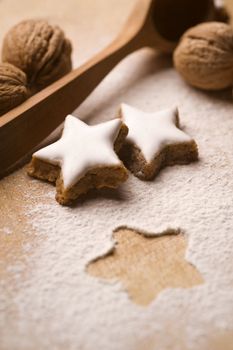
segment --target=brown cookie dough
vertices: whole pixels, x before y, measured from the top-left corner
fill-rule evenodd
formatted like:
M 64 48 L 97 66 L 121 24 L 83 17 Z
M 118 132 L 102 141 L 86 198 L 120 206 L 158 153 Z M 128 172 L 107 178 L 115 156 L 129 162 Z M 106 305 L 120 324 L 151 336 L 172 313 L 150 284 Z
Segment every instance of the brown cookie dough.
M 90 126 L 78 119 L 69 115 L 66 119 L 62 136 L 60 140 L 36 152 L 33 156 L 28 168 L 28 174 L 33 177 L 55 183 L 57 192 L 56 199 L 59 203 L 65 205 L 70 204 L 81 195 L 93 188 L 99 189 L 103 187 L 116 188 L 121 183 L 127 180 L 128 176 L 127 170 L 114 152 L 118 152 L 122 145 L 129 129 L 118 118 L 98 125 Z
M 150 180 L 154 178 L 163 167 L 178 164 L 186 164 L 198 160 L 198 151 L 196 142 L 179 128 L 179 117 L 177 108 L 165 110 L 155 113 L 145 113 L 123 103 L 120 109 L 120 116 L 122 120 L 129 128 L 129 133 L 125 143 L 120 152 L 120 157 L 123 161 L 126 167 L 137 177 L 143 180 Z

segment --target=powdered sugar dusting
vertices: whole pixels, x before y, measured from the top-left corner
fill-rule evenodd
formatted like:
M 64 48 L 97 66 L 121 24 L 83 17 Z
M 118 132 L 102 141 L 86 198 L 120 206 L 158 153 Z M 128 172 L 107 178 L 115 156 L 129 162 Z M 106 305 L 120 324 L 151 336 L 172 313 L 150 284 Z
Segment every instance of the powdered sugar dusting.
M 26 263 L 34 267 L 25 278 L 17 281 L 17 293 L 6 294 L 4 288 L 0 291 L 0 337 L 3 349 L 78 349 L 93 350 L 97 347 L 105 350 L 131 350 L 148 348 L 173 349 L 204 349 L 212 333 L 233 328 L 233 275 L 232 271 L 233 183 L 232 171 L 233 161 L 232 151 L 233 147 L 232 135 L 233 129 L 232 103 L 227 94 L 207 94 L 189 88 L 178 76 L 168 63 L 157 57 L 152 51 L 145 50 L 132 55 L 119 65 L 77 112 L 85 120 L 94 115 L 90 123 L 113 118 L 119 104 L 123 101 L 149 112 L 178 104 L 183 129 L 194 138 L 199 146 L 200 162 L 186 166 L 177 166 L 165 168 L 153 182 L 143 182 L 132 176 L 116 191 L 105 190 L 93 193 L 73 208 L 61 207 L 54 199 L 55 189 L 52 185 L 27 178 L 24 169 L 12 176 L 27 187 L 23 209 L 28 219 L 28 224 L 36 238 L 36 246 Z M 205 280 L 205 284 L 189 289 L 166 289 L 146 309 L 132 303 L 120 284 L 101 281 L 87 274 L 85 268 L 89 261 L 107 252 L 113 246 L 112 231 L 121 226 L 125 226 L 156 234 L 168 228 L 180 228 L 187 234 L 189 241 L 186 258 L 197 267 Z M 12 302 L 18 316 L 7 321 L 5 317 L 10 311 Z
M 6 235 L 10 235 L 12 232 L 11 228 L 7 227 L 8 226 L 4 226 L 4 227 L 0 229 L 1 231 L 0 232 Z

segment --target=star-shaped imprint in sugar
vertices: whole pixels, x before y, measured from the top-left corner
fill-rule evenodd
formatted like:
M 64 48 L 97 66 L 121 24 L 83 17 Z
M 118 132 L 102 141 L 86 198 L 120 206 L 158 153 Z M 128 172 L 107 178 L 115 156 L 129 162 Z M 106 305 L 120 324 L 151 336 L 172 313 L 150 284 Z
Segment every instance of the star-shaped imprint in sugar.
M 179 128 L 179 114 L 177 108 L 168 109 L 153 113 L 146 113 L 130 106 L 126 104 L 122 104 L 120 108 L 120 116 L 123 122 L 128 126 L 129 130 L 125 145 L 121 148 L 120 156 L 126 166 L 134 175 L 143 180 L 150 180 L 154 178 L 163 167 L 178 164 L 186 164 L 198 160 L 198 151 L 196 142 L 188 135 Z
M 56 142 L 34 153 L 31 161 L 28 167 L 28 174 L 34 177 L 56 183 L 56 188 L 57 192 L 56 197 L 57 201 L 61 204 L 70 204 L 82 194 L 93 188 L 99 188 L 106 187 L 115 188 L 127 179 L 128 175 L 127 170 L 116 154 L 121 147 L 127 134 L 128 130 L 124 123 L 119 119 L 115 119 L 96 125 L 90 126 L 71 115 L 67 115 L 65 122 L 62 137 Z
M 120 229 L 114 232 L 115 247 L 109 253 L 90 262 L 87 267 L 87 272 L 91 275 L 103 279 L 120 281 L 125 289 L 128 293 L 132 301 L 143 306 L 150 304 L 160 292 L 168 288 L 190 288 L 203 283 L 203 278 L 196 268 L 185 259 L 185 253 L 187 245 L 187 237 L 178 230 L 171 230 L 157 235 L 148 235 L 129 229 Z

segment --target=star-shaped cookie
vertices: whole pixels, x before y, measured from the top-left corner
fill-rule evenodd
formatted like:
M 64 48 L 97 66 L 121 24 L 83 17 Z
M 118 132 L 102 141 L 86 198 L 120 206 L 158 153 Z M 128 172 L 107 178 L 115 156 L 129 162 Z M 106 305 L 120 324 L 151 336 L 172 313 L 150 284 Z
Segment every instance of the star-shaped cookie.
M 126 166 L 134 175 L 143 180 L 149 180 L 154 178 L 161 168 L 169 165 L 182 164 L 187 164 L 198 159 L 198 151 L 196 143 L 193 139 L 179 128 L 179 116 L 177 108 L 168 109 L 153 113 L 146 113 L 130 106 L 126 104 L 122 104 L 120 108 L 120 116 L 123 122 L 128 126 L 129 132 L 125 143 L 121 150 L 120 155 Z
M 60 204 L 69 204 L 78 197 L 92 188 L 110 187 L 115 188 L 128 177 L 127 171 L 115 152 L 119 150 L 123 143 L 127 134 L 128 130 L 122 121 L 118 118 L 98 125 L 90 126 L 71 115 L 67 115 L 65 122 L 62 137 L 56 142 L 34 153 L 31 161 L 28 167 L 28 174 L 34 177 L 52 182 L 56 182 L 56 187 L 57 191 L 56 198 Z

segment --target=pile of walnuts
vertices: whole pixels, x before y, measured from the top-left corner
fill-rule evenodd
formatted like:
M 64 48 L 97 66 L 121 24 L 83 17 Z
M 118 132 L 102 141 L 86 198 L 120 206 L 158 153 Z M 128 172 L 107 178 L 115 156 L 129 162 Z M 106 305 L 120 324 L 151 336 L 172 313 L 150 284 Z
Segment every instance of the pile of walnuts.
M 3 42 L 2 51 L 2 63 L 0 63 L 0 115 L 5 113 L 25 100 L 30 96 L 52 83 L 71 71 L 72 67 L 71 56 L 72 49 L 70 41 L 66 38 L 63 31 L 57 26 L 53 26 L 44 20 L 36 20 L 32 19 L 21 22 L 12 28 L 6 35 Z
M 41 20 L 26 20 L 16 25 L 7 33 L 3 42 L 2 53 L 2 63 L 0 63 L 0 116 L 21 103 L 33 94 L 47 86 L 69 72 L 72 68 L 71 55 L 72 49 L 70 41 L 66 38 L 63 31 L 57 26 L 50 25 L 47 21 Z M 206 22 L 198 25 L 188 30 L 182 37 L 174 53 L 174 66 L 186 81 L 195 87 L 207 90 L 219 90 L 233 85 L 233 30 L 231 26 L 227 24 L 218 22 Z

